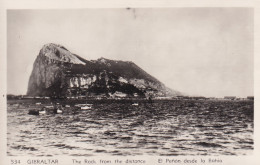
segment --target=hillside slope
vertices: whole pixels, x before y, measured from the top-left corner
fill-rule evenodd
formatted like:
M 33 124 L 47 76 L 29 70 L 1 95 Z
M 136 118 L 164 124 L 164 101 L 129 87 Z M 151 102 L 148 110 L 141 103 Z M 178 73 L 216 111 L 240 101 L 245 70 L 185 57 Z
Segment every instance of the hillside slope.
M 110 97 L 143 97 L 172 96 L 181 95 L 181 93 L 168 88 L 162 83 L 139 67 L 135 63 L 127 61 L 121 61 L 111 60 L 104 58 L 100 58 L 96 60 L 87 60 L 79 56 L 72 53 L 63 46 L 51 43 L 44 45 L 34 63 L 33 69 L 29 81 L 27 94 L 33 96 L 91 96 L 95 97 L 99 96 Z

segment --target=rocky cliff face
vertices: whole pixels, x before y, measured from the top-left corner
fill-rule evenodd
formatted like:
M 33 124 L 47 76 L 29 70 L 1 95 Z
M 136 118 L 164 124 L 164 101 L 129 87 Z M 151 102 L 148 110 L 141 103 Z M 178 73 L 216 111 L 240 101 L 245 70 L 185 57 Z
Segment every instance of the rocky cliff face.
M 46 44 L 40 51 L 34 63 L 33 70 L 29 80 L 28 89 L 27 94 L 33 96 L 89 96 L 120 97 L 129 97 L 168 96 L 181 95 L 181 93 L 172 90 L 168 88 L 162 83 L 152 76 L 147 73 L 135 64 L 133 62 L 123 61 L 118 61 L 101 58 L 97 60 L 86 60 L 77 55 L 73 54 L 64 47 L 56 44 Z

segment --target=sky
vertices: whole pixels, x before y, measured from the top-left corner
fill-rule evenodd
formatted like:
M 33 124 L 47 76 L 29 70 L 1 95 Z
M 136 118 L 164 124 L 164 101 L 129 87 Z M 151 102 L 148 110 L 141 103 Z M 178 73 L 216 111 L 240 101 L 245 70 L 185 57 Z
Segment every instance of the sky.
M 7 15 L 7 94 L 26 94 L 29 78 L 32 71 L 34 61 L 43 45 L 49 43 L 54 43 L 62 45 L 72 52 L 88 60 L 94 60 L 102 57 L 115 60 L 119 60 L 132 61 L 147 72 L 155 77 L 169 87 L 189 95 L 212 97 L 234 96 L 243 97 L 253 95 L 254 89 L 254 61 L 253 46 L 254 42 L 253 33 L 253 8 L 116 8 L 114 9 L 76 9 L 72 10 L 68 9 L 50 10 L 8 10 Z

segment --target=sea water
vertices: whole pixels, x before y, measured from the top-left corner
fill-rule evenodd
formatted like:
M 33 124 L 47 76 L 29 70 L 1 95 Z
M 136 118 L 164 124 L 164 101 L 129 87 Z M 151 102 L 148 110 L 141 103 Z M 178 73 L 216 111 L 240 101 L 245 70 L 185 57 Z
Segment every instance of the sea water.
M 10 156 L 53 156 L 57 155 L 78 156 L 117 155 L 127 156 L 144 155 L 166 156 L 177 155 L 247 155 L 252 154 L 254 142 L 253 135 L 253 122 L 254 106 L 253 101 L 184 100 L 160 100 L 151 102 L 145 101 L 139 101 L 138 105 L 129 100 L 123 101 L 92 101 L 87 102 L 93 104 L 91 109 L 83 110 L 77 109 L 74 105 L 84 101 L 61 101 L 59 104 L 64 106 L 62 114 L 49 113 L 37 115 L 28 115 L 29 109 L 40 109 L 46 105 L 50 105 L 50 101 L 42 101 L 41 105 L 36 105 L 36 100 L 9 100 L 7 108 L 7 154 Z M 65 107 L 68 103 L 70 106 Z

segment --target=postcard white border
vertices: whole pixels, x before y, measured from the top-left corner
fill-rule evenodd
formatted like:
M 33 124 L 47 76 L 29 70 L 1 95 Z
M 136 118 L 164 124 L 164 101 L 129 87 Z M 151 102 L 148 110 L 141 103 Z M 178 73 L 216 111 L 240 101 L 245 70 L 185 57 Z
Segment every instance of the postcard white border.
M 8 84 L 6 82 L 6 71 L 7 39 L 6 26 L 7 18 L 6 14 L 8 9 L 71 9 L 94 8 L 115 8 L 136 7 L 140 7 L 144 8 L 149 7 L 155 8 L 159 7 L 163 7 L 167 8 L 172 7 L 250 7 L 254 8 L 254 92 L 255 98 L 254 121 L 254 154 L 250 156 L 219 156 L 215 157 L 211 156 L 190 156 L 182 157 L 178 156 L 169 158 L 184 159 L 186 158 L 190 159 L 194 158 L 201 159 L 199 158 L 207 159 L 212 157 L 222 159 L 224 163 L 211 163 L 214 164 L 228 165 L 232 164 L 243 165 L 245 164 L 252 165 L 260 164 L 260 121 L 260 114 L 259 110 L 260 106 L 260 65 L 260 58 L 259 54 L 260 50 L 260 37 L 259 33 L 260 25 L 260 2 L 251 0 L 184 0 L 178 0 L 180 1 L 172 0 L 98 0 L 94 1 L 84 0 L 0 0 L 0 72 L 1 76 L 0 83 L 0 131 L 0 155 L 1 153 L 0 161 L 0 165 L 7 165 L 11 164 L 11 159 L 19 159 L 26 162 L 29 159 L 40 159 L 35 157 L 9 157 L 6 153 L 7 145 L 6 136 L 6 125 L 7 121 L 6 106 L 6 88 Z M 72 159 L 93 159 L 97 160 L 102 159 L 112 160 L 116 159 L 120 159 L 124 160 L 128 158 L 131 159 L 145 159 L 146 161 L 145 165 L 159 164 L 158 159 L 163 157 L 142 156 L 120 157 L 116 156 L 96 157 L 89 157 L 85 158 L 81 157 L 76 157 L 61 156 L 57 157 L 51 157 L 51 159 L 59 158 L 59 165 L 72 165 Z

